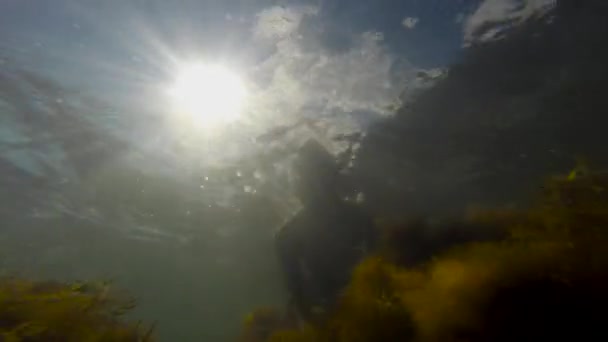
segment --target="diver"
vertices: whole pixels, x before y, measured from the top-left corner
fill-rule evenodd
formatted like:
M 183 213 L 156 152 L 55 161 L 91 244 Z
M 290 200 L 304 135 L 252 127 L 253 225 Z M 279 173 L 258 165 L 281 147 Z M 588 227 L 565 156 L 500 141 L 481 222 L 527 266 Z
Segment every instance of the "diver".
M 374 241 L 374 234 L 373 220 L 358 207 L 342 200 L 339 195 L 337 186 L 341 179 L 339 167 L 327 150 L 316 141 L 310 139 L 298 152 L 295 165 L 298 174 L 295 191 L 303 206 L 301 210 L 279 230 L 276 236 L 276 246 L 281 267 L 286 279 L 286 285 L 291 297 L 288 310 L 307 321 L 315 320 L 327 312 L 349 280 L 352 269 L 366 253 Z

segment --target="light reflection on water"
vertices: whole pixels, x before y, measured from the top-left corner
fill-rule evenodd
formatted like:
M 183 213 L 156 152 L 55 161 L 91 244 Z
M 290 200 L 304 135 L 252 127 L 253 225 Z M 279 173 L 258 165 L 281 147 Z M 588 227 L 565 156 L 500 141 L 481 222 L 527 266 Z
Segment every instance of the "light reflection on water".
M 162 334 L 181 341 L 196 340 L 203 325 L 209 336 L 225 336 L 244 312 L 257 305 L 279 304 L 286 300 L 274 252 L 274 232 L 303 208 L 294 186 L 301 170 L 293 165 L 297 152 L 308 140 L 316 140 L 344 169 L 345 178 L 349 178 L 369 128 L 386 126 L 386 143 L 367 160 L 380 161 L 370 178 L 409 198 L 412 206 L 444 199 L 427 197 L 425 186 L 443 191 L 482 177 L 478 156 L 471 155 L 486 146 L 474 145 L 468 155 L 435 163 L 434 157 L 477 136 L 462 135 L 471 124 L 448 116 L 444 122 L 417 118 L 424 133 L 406 130 L 407 137 L 385 120 L 409 104 L 409 100 L 450 76 L 449 63 L 460 56 L 462 44 L 501 41 L 512 27 L 546 14 L 555 2 L 529 0 L 530 6 L 486 6 L 510 1 L 483 1 L 486 7 L 435 4 L 423 11 L 404 10 L 390 27 L 383 26 L 394 10 L 382 9 L 381 23 L 358 23 L 372 2 L 350 5 L 360 9 L 343 16 L 331 12 L 337 4 L 268 6 L 253 2 L 239 6 L 227 1 L 224 8 L 202 11 L 196 1 L 185 1 L 180 6 L 158 1 L 88 2 L 58 1 L 41 9 L 9 0 L 11 8 L 26 19 L 23 23 L 0 14 L 0 187 L 2 193 L 0 248 L 1 272 L 17 271 L 41 277 L 80 278 L 113 277 L 142 297 L 141 316 L 168 326 Z M 250 92 L 238 120 L 206 130 L 196 126 L 187 117 L 175 116 L 165 92 L 176 76 L 172 73 L 181 62 L 192 58 L 222 63 L 237 71 Z M 507 108 L 518 113 L 495 119 L 501 130 L 527 122 L 536 112 L 536 102 L 522 95 L 487 105 L 482 94 L 473 99 L 453 99 L 464 108 L 459 114 Z M 378 208 L 386 205 L 353 184 L 346 184 L 344 199 L 355 204 L 371 200 Z M 403 148 L 405 157 L 429 161 L 426 169 L 406 160 L 392 160 Z M 517 150 L 518 162 L 531 163 L 537 154 Z M 444 171 L 456 176 L 447 180 L 432 178 Z M 568 155 L 559 147 L 549 146 L 552 155 Z M 428 137 L 437 131 L 442 140 L 429 143 Z M 515 163 L 508 161 L 498 166 L 496 174 Z M 422 49 L 424 58 L 410 59 Z M 394 145 L 413 136 L 406 146 Z M 439 103 L 437 112 L 452 105 Z M 205 323 L 192 322 L 196 316 Z

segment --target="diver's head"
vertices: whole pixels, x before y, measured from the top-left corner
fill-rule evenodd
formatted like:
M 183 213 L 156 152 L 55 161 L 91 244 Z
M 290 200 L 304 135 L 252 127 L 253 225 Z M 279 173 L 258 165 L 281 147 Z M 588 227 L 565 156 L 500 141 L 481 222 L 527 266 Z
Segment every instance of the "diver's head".
M 305 204 L 312 204 L 326 201 L 336 196 L 336 183 L 339 171 L 338 167 L 334 158 L 320 143 L 315 140 L 308 140 L 299 150 L 294 164 L 295 174 L 295 188 L 296 196 Z

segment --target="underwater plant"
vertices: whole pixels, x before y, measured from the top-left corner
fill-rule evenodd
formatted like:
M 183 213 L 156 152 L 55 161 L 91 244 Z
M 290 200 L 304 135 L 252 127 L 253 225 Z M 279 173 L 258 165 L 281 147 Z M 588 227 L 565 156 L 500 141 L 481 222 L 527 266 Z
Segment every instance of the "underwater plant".
M 88 341 L 93 342 L 143 342 L 153 341 L 152 328 L 145 330 L 140 323 L 130 323 L 123 319 L 125 314 L 135 307 L 135 302 L 113 290 L 107 283 L 75 283 L 41 282 L 11 277 L 9 278 L 0 278 L 0 341 L 9 342 L 69 341 L 80 342 Z
M 608 244 L 608 174 L 583 172 L 549 179 L 539 200 L 529 208 L 520 210 L 476 210 L 468 212 L 460 224 L 507 232 L 504 238 L 465 242 L 451 247 L 416 265 L 401 265 L 394 251 L 388 252 L 385 245 L 358 265 L 340 299 L 325 321 L 303 329 L 279 330 L 269 337 L 269 341 L 472 341 L 563 340 L 607 339 L 603 311 L 608 305 L 608 253 L 604 250 Z
M 264 307 L 258 308 L 246 315 L 243 323 L 243 327 L 238 341 L 243 342 L 282 341 L 305 341 L 316 340 L 316 338 L 312 338 L 316 332 L 312 325 L 304 322 L 298 317 L 292 304 L 284 311 L 274 307 Z
M 249 342 L 264 341 L 268 339 L 276 330 L 280 329 L 285 319 L 283 313 L 277 309 L 269 307 L 261 307 L 248 314 L 245 318 L 243 330 L 239 339 L 242 342 Z

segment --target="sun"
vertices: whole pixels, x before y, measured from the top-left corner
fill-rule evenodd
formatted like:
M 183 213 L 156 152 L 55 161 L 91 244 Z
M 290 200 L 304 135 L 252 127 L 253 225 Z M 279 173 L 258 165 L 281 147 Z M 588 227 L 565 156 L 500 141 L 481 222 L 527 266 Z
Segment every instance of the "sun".
M 221 65 L 195 63 L 181 66 L 178 70 L 175 80 L 169 91 L 175 110 L 190 117 L 197 123 L 205 127 L 214 127 L 236 121 L 241 114 L 247 94 L 247 90 L 243 81 L 235 72 Z

